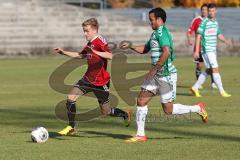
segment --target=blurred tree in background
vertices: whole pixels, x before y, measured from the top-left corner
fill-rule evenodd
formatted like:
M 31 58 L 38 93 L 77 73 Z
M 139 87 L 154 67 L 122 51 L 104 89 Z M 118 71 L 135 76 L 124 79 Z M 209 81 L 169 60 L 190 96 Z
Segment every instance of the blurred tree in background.
M 153 7 L 158 7 L 169 8 L 174 6 L 174 1 L 172 0 L 151 0 Z
M 161 7 L 165 8 L 178 7 L 194 8 L 198 7 L 198 8 L 204 3 L 216 3 L 218 7 L 240 7 L 240 0 L 108 0 L 108 1 L 112 7 L 113 8 L 132 8 L 130 7 L 137 8 Z
M 134 5 L 135 1 L 136 0 L 109 0 L 107 1 L 111 4 L 112 8 L 130 8 Z
M 218 5 L 216 6 L 223 7 L 239 7 L 240 5 L 240 0 L 183 0 L 183 4 L 182 2 L 183 7 L 199 7 L 204 3 L 215 3 Z

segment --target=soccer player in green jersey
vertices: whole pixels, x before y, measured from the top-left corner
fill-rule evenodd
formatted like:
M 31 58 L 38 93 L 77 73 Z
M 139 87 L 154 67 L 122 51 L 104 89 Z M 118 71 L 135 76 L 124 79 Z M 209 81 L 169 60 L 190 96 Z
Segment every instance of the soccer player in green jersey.
M 136 115 L 137 131 L 137 135 L 127 140 L 129 142 L 143 142 L 147 141 L 147 137 L 145 134 L 145 120 L 148 112 L 148 108 L 147 103 L 158 93 L 160 93 L 160 98 L 163 109 L 166 114 L 183 114 L 193 112 L 198 113 L 201 117 L 204 123 L 206 123 L 208 118 L 207 113 L 202 102 L 201 102 L 196 105 L 189 105 L 175 104 L 173 103 L 175 99 L 176 95 L 177 70 L 173 64 L 174 56 L 174 51 L 172 37 L 169 30 L 165 25 L 166 17 L 166 12 L 161 8 L 156 8 L 149 11 L 149 16 L 150 24 L 153 30 L 154 30 L 149 40 L 145 45 L 135 46 L 128 42 L 127 41 L 120 44 L 120 47 L 125 49 L 129 48 L 141 54 L 151 52 L 151 62 L 152 66 L 145 78 L 143 84 L 142 84 L 140 93 L 137 99 L 137 110 Z
M 198 89 L 204 83 L 208 76 L 208 75 L 212 74 L 215 83 L 220 93 L 223 97 L 230 97 L 231 95 L 226 92 L 223 88 L 221 77 L 219 73 L 218 65 L 217 60 L 217 49 L 216 51 L 217 43 L 217 38 L 229 45 L 231 45 L 231 41 L 226 39 L 225 38 L 221 32 L 218 22 L 215 17 L 217 12 L 216 9 L 216 5 L 212 3 L 211 2 L 208 6 L 208 10 L 209 16 L 203 20 L 198 29 L 198 32 L 196 42 L 196 49 L 194 54 L 194 58 L 197 59 L 199 56 L 200 45 L 200 41 L 202 42 L 203 54 L 202 54 L 206 68 L 207 68 L 206 71 L 201 73 L 198 79 L 191 89 L 192 93 L 197 97 L 201 97 L 201 96 Z
M 189 28 L 188 27 L 187 36 L 187 40 L 189 45 L 192 46 L 192 41 L 191 37 L 194 33 L 195 41 L 197 36 L 197 31 L 202 21 L 205 17 L 208 17 L 208 4 L 206 4 L 206 3 L 201 6 L 201 15 L 199 16 L 197 16 L 193 19 L 191 24 Z M 195 73 L 196 77 L 197 80 L 200 75 L 203 67 L 203 62 L 202 53 L 202 47 L 200 47 L 201 49 L 200 48 L 199 58 L 195 59 L 194 58 L 194 62 L 196 63 Z M 211 87 L 213 88 L 217 88 L 213 80 L 212 74 L 211 76 Z M 194 45 L 194 52 L 196 48 L 195 42 Z M 202 86 L 198 87 L 201 88 L 202 88 Z

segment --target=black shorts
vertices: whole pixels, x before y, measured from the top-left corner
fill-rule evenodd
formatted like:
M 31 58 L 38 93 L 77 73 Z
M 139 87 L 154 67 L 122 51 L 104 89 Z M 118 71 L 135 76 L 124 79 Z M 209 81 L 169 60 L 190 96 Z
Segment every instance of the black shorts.
M 199 56 L 200 57 L 196 60 L 195 61 L 196 63 L 200 63 L 204 62 L 203 58 L 202 57 L 202 53 L 200 51 Z
M 99 104 L 105 104 L 109 102 L 109 98 L 110 96 L 109 91 L 110 83 L 109 81 L 106 85 L 102 86 L 96 86 L 87 81 L 86 81 L 83 79 L 82 79 L 78 81 L 76 85 L 73 86 L 76 87 L 80 89 L 84 94 L 86 94 L 90 92 L 93 92 L 96 97 L 97 97 Z

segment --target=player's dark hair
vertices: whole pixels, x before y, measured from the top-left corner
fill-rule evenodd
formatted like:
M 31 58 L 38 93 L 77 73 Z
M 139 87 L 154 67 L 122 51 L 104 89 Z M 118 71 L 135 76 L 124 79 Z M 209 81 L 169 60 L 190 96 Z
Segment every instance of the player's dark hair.
M 208 5 L 209 4 L 206 3 L 202 4 L 201 9 L 201 10 L 205 7 L 209 8 L 208 7 Z
M 208 9 L 212 8 L 216 8 L 218 6 L 214 3 L 209 3 L 208 5 Z
M 150 9 L 149 14 L 154 13 L 156 19 L 157 18 L 161 18 L 164 23 L 165 23 L 167 18 L 166 13 L 164 10 L 165 9 L 159 8 L 155 8 L 151 10 Z

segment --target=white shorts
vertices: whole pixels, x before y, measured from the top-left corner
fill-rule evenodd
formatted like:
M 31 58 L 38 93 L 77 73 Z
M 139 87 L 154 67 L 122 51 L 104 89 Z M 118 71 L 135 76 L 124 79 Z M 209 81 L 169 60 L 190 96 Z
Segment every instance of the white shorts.
M 176 91 L 177 77 L 177 73 L 174 73 L 169 76 L 163 77 L 159 77 L 155 76 L 152 80 L 144 80 L 143 84 L 141 86 L 142 90 L 146 90 L 151 92 L 156 95 L 158 92 L 160 95 L 160 99 L 161 103 L 165 103 L 172 102 L 176 99 Z
M 207 69 L 212 68 L 218 68 L 217 58 L 216 53 L 206 53 L 202 55 L 204 62 L 205 66 Z

